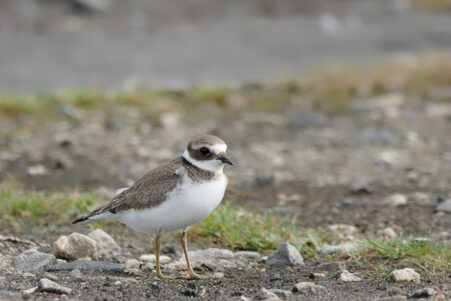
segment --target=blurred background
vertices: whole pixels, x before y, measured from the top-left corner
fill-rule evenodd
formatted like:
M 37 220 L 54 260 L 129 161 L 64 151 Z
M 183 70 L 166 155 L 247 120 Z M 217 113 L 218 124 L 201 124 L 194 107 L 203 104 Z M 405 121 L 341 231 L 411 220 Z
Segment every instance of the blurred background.
M 365 65 L 388 55 L 399 55 L 431 51 L 449 50 L 451 43 L 451 21 L 449 10 L 451 5 L 449 0 L 320 0 L 316 1 L 296 0 L 172 0 L 132 0 L 128 1 L 110 0 L 0 0 L 0 89 L 26 91 L 52 90 L 64 87 L 77 88 L 105 88 L 114 90 L 131 89 L 138 87 L 170 87 L 191 84 L 233 84 L 252 81 L 265 81 L 305 72 L 315 67 L 344 62 Z

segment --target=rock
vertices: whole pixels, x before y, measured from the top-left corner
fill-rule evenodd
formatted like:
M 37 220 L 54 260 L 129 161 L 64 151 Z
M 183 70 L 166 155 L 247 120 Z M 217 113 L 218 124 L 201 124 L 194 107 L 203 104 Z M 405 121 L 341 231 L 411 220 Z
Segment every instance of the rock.
M 416 290 L 412 295 L 413 298 L 428 298 L 434 296 L 435 296 L 439 293 L 433 288 L 424 288 L 422 289 Z
M 122 265 L 118 264 L 99 261 L 85 260 L 75 260 L 77 261 L 59 263 L 48 267 L 46 271 L 51 271 L 72 270 L 76 269 L 83 270 L 91 270 L 112 271 L 121 272 L 125 269 Z
M 82 282 L 86 281 L 83 276 L 80 270 L 79 269 L 76 269 L 72 270 L 69 274 L 70 276 L 74 278 L 74 280 Z
M 139 257 L 139 260 L 143 262 L 154 263 L 156 262 L 156 258 L 154 254 L 144 254 Z M 162 255 L 160 255 L 160 264 L 166 264 L 172 261 L 172 258 L 168 256 Z
M 389 196 L 382 201 L 382 204 L 385 205 L 392 207 L 402 206 L 403 205 L 407 204 L 407 198 L 405 195 L 397 193 L 390 196 Z
M 300 282 L 296 284 L 295 285 L 292 290 L 296 293 L 307 294 L 314 294 L 314 295 L 327 292 L 327 290 L 325 287 L 317 285 L 312 282 Z
M 375 188 L 371 185 L 369 183 L 358 180 L 356 180 L 351 183 L 349 187 L 350 192 L 354 194 L 369 194 L 375 191 Z
M 358 231 L 358 230 L 355 226 L 351 225 L 343 224 L 332 224 L 327 227 L 327 229 L 333 232 L 335 238 L 341 240 L 345 239 L 350 240 L 354 240 L 353 234 L 354 236 Z
M 54 274 L 47 272 L 46 271 L 43 275 L 43 278 L 47 278 L 54 281 L 58 281 L 59 280 L 58 276 L 57 276 Z
M 346 268 L 346 263 L 344 262 L 333 262 L 331 263 L 324 263 L 320 264 L 317 268 L 321 271 L 336 272 L 336 271 L 345 270 Z
M 289 266 L 304 265 L 303 257 L 295 247 L 287 243 L 281 243 L 277 248 L 268 258 L 265 263 L 272 266 Z
M 373 301 L 406 301 L 408 300 L 406 296 L 400 295 L 396 295 L 394 296 L 386 297 L 373 299 Z
M 111 258 L 111 257 L 119 255 L 121 253 L 121 249 L 116 243 L 112 237 L 102 230 L 101 229 L 97 229 L 93 231 L 91 231 L 88 235 L 88 237 L 95 241 L 97 244 L 98 256 L 102 258 Z
M 139 269 L 141 264 L 142 263 L 138 260 L 134 259 L 128 259 L 125 264 L 125 269 L 126 271 L 134 269 Z
M 257 252 L 251 251 L 239 251 L 234 253 L 234 257 L 241 257 L 250 259 L 261 260 L 262 258 L 261 254 Z
M 344 282 L 350 282 L 361 281 L 361 278 L 350 272 L 346 270 L 344 270 L 340 273 L 339 280 L 340 280 Z
M 104 13 L 108 10 L 112 3 L 111 0 L 71 0 L 72 6 L 75 10 L 83 12 L 91 12 Z
M 211 270 L 221 268 L 231 268 L 239 266 L 232 260 L 234 256 L 230 250 L 224 249 L 212 248 L 207 249 L 194 251 L 189 251 L 189 255 L 192 266 L 196 268 L 205 267 Z M 175 261 L 168 264 L 169 269 L 186 269 L 186 262 L 183 254 L 179 259 Z
M 154 269 L 155 265 L 154 263 L 148 262 L 141 266 L 141 270 L 144 272 L 150 272 Z
M 314 273 L 310 274 L 309 278 L 314 279 L 326 279 L 328 273 L 327 272 L 324 272 L 320 273 Z
M 41 278 L 38 283 L 38 287 L 39 291 L 43 292 L 47 292 L 61 294 L 70 294 L 72 291 L 72 289 L 62 286 L 46 278 Z
M 36 277 L 36 275 L 28 272 L 24 272 L 22 276 L 26 279 L 31 279 Z
M 438 204 L 435 209 L 436 212 L 442 212 L 451 213 L 451 199 L 448 199 Z
M 344 243 L 346 244 L 336 245 L 326 245 L 320 248 L 319 252 L 323 254 L 331 254 L 340 253 L 346 254 L 353 253 L 358 251 L 358 246 L 352 243 Z
M 293 296 L 291 295 L 293 295 L 291 291 L 280 289 L 271 289 L 269 290 L 272 294 L 273 293 L 280 297 L 285 298 L 289 298 Z
M 44 175 L 48 173 L 48 171 L 46 167 L 40 164 L 39 165 L 29 166 L 27 169 L 27 174 L 31 176 L 37 176 Z
M 213 274 L 213 278 L 216 278 L 220 279 L 224 278 L 224 273 L 222 272 L 216 272 Z
M 408 201 L 414 203 L 421 205 L 426 205 L 430 203 L 431 203 L 431 197 L 429 194 L 421 192 L 414 192 L 408 196 Z
M 280 275 L 281 274 L 276 273 L 274 274 L 272 274 L 268 276 L 268 280 L 272 282 L 275 281 L 280 280 L 282 279 Z
M 261 288 L 260 292 L 259 293 L 256 298 L 256 300 L 277 301 L 281 300 L 280 299 L 276 294 L 265 288 Z
M 69 259 L 76 259 L 89 257 L 90 258 L 96 259 L 98 255 L 97 244 L 94 240 L 82 234 L 74 232 L 68 236 L 63 236 L 59 237 L 55 243 L 56 249 L 56 255 L 59 257 Z
M 390 227 L 388 227 L 384 229 L 380 231 L 379 230 L 379 235 L 381 235 L 384 241 L 388 242 L 391 241 L 395 240 L 397 236 L 396 232 Z
M 28 298 L 39 289 L 38 288 L 37 286 L 35 287 L 33 287 L 22 291 L 22 297 L 27 298 Z
M 395 270 L 389 274 L 391 275 L 390 276 L 393 281 L 398 283 L 399 282 L 419 282 L 420 280 L 420 274 L 415 271 L 414 269 L 410 268 L 403 268 L 405 269 Z
M 71 169 L 74 167 L 74 163 L 72 159 L 66 154 L 62 153 L 58 153 L 58 154 L 51 155 L 54 157 L 52 161 L 51 166 L 52 168 L 57 169 L 66 170 Z
M 40 252 L 35 249 L 29 249 L 18 255 L 13 258 L 13 265 L 17 272 L 26 272 L 36 274 L 41 272 L 45 270 L 48 266 L 58 263 L 54 255 Z

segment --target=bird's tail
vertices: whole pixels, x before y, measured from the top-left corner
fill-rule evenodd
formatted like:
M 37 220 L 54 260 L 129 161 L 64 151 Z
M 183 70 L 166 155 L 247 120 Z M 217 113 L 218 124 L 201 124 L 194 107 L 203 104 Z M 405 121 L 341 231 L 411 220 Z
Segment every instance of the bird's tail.
M 72 220 L 72 224 L 74 224 L 87 221 L 89 220 L 89 217 L 87 216 L 83 216 L 79 217 L 73 221 Z

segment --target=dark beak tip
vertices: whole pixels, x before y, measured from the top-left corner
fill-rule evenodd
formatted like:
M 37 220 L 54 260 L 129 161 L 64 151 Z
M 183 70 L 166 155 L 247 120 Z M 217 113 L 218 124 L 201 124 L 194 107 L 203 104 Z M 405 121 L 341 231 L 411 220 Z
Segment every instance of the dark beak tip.
M 225 164 L 228 164 L 232 166 L 236 165 L 229 159 L 229 157 L 228 159 L 226 155 L 224 155 L 220 157 L 219 160 Z

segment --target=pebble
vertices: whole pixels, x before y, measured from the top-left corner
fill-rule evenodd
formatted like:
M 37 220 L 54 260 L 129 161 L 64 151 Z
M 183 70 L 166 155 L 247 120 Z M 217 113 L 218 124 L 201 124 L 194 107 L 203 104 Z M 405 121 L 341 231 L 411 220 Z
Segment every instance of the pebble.
M 77 281 L 83 282 L 86 281 L 83 276 L 80 270 L 79 269 L 75 269 L 73 270 L 68 274 L 72 277 Z
M 340 273 L 339 280 L 340 280 L 344 282 L 350 282 L 361 281 L 361 278 L 350 272 L 346 270 L 344 270 Z
M 31 176 L 37 176 L 44 175 L 48 174 L 48 171 L 46 167 L 40 164 L 39 165 L 29 166 L 27 169 L 27 174 Z
M 414 269 L 410 268 L 403 268 L 405 269 L 395 270 L 389 274 L 391 275 L 390 276 L 393 281 L 398 283 L 399 282 L 419 282 L 420 280 L 420 274 L 415 271 Z
M 435 209 L 436 212 L 442 212 L 451 213 L 451 199 L 448 199 L 438 204 Z
M 421 205 L 426 205 L 430 203 L 431 201 L 431 197 L 429 194 L 421 192 L 415 192 L 413 193 L 408 195 L 408 201 L 414 203 Z
M 257 296 L 256 300 L 277 301 L 281 300 L 280 299 L 276 294 L 265 288 L 261 288 L 261 289 L 258 295 Z
M 56 293 L 61 294 L 70 294 L 72 291 L 72 289 L 62 286 L 46 278 L 41 278 L 38 283 L 38 287 L 39 291 L 44 292 Z
M 24 297 L 28 297 L 34 293 L 35 293 L 38 289 L 37 285 L 36 287 L 33 287 L 22 291 L 22 296 Z
M 125 271 L 128 271 L 134 269 L 139 269 L 141 264 L 143 263 L 138 260 L 134 259 L 128 259 L 125 264 Z
M 422 289 L 416 290 L 412 295 L 413 298 L 428 298 L 434 296 L 435 296 L 439 293 L 433 288 L 424 288 Z
M 268 258 L 266 261 L 267 265 L 280 267 L 285 266 L 295 266 L 299 265 L 304 266 L 304 261 L 302 256 L 297 249 L 293 246 L 287 243 L 281 243 L 277 248 Z
M 44 278 L 47 278 L 51 280 L 56 281 L 59 279 L 57 275 L 47 272 L 46 271 L 43 275 Z
M 68 236 L 63 236 L 59 237 L 55 243 L 56 251 L 56 255 L 63 258 L 70 259 L 77 259 L 85 257 L 88 257 L 96 259 L 98 255 L 97 244 L 94 240 L 85 235 L 78 233 L 74 232 Z
M 373 299 L 373 301 L 406 301 L 408 300 L 406 296 L 400 295 L 397 295 L 393 296 L 385 297 Z
M 250 259 L 260 260 L 262 259 L 262 255 L 260 253 L 253 251 L 239 251 L 234 253 L 234 257 L 242 257 Z
M 22 273 L 26 272 L 36 274 L 45 270 L 48 266 L 58 263 L 54 255 L 40 252 L 35 249 L 28 249 L 19 255 L 14 257 L 13 258 L 13 265 L 16 271 Z
M 26 279 L 31 279 L 36 277 L 36 275 L 28 272 L 24 272 L 22 276 Z
M 272 274 L 268 276 L 268 280 L 272 282 L 275 281 L 280 280 L 282 279 L 280 275 L 280 274 L 275 273 L 277 274 Z
M 47 270 L 50 271 L 73 270 L 73 269 L 86 270 L 94 270 L 109 271 L 113 271 L 120 272 L 124 270 L 124 268 L 122 265 L 113 263 L 99 261 L 85 260 L 75 260 L 77 261 L 59 263 L 48 267 Z
M 141 266 L 141 269 L 142 271 L 148 273 L 146 272 L 150 272 L 154 269 L 155 265 L 156 264 L 152 263 L 148 262 Z
M 292 290 L 296 293 L 297 292 L 303 294 L 318 294 L 327 292 L 327 290 L 325 287 L 317 285 L 312 282 L 300 282 L 296 284 L 295 284 Z
M 345 235 L 353 235 L 358 232 L 358 230 L 355 226 L 346 224 L 332 224 L 327 227 L 327 229 L 333 232 L 336 232 Z
M 385 205 L 392 207 L 403 206 L 401 205 L 406 205 L 408 201 L 406 196 L 402 194 L 397 193 L 390 196 L 389 196 L 382 201 L 382 204 Z
M 213 275 L 214 278 L 218 278 L 219 279 L 224 278 L 224 273 L 222 272 L 215 272 Z
M 226 249 L 212 248 L 207 249 L 194 251 L 189 251 L 189 255 L 191 264 L 194 268 L 199 268 L 203 267 L 212 270 L 226 268 L 235 268 L 238 266 L 237 263 L 232 260 L 234 256 L 232 251 Z M 186 262 L 183 254 L 179 259 L 173 262 L 169 263 L 167 267 L 170 269 L 177 269 L 181 270 L 186 269 Z
M 327 272 L 324 272 L 320 273 L 314 273 L 310 274 L 309 278 L 314 279 L 326 279 L 328 273 Z
M 285 298 L 289 298 L 293 296 L 291 295 L 293 295 L 291 291 L 287 290 L 279 289 L 270 289 L 269 291 L 275 294 L 280 297 Z
M 156 262 L 156 258 L 154 254 L 144 254 L 139 257 L 139 260 L 143 262 L 151 263 L 155 263 Z M 162 255 L 160 255 L 160 263 L 162 264 L 166 264 L 172 261 L 172 258 L 168 256 Z
M 114 256 L 116 256 L 121 253 L 121 249 L 116 243 L 112 237 L 104 231 L 100 229 L 95 229 L 97 230 L 91 231 L 88 235 L 88 237 L 95 241 L 97 244 L 98 256 L 102 258 L 110 258 Z
M 396 232 L 390 227 L 388 227 L 378 232 L 382 236 L 383 240 L 387 242 L 395 240 L 397 236 Z

